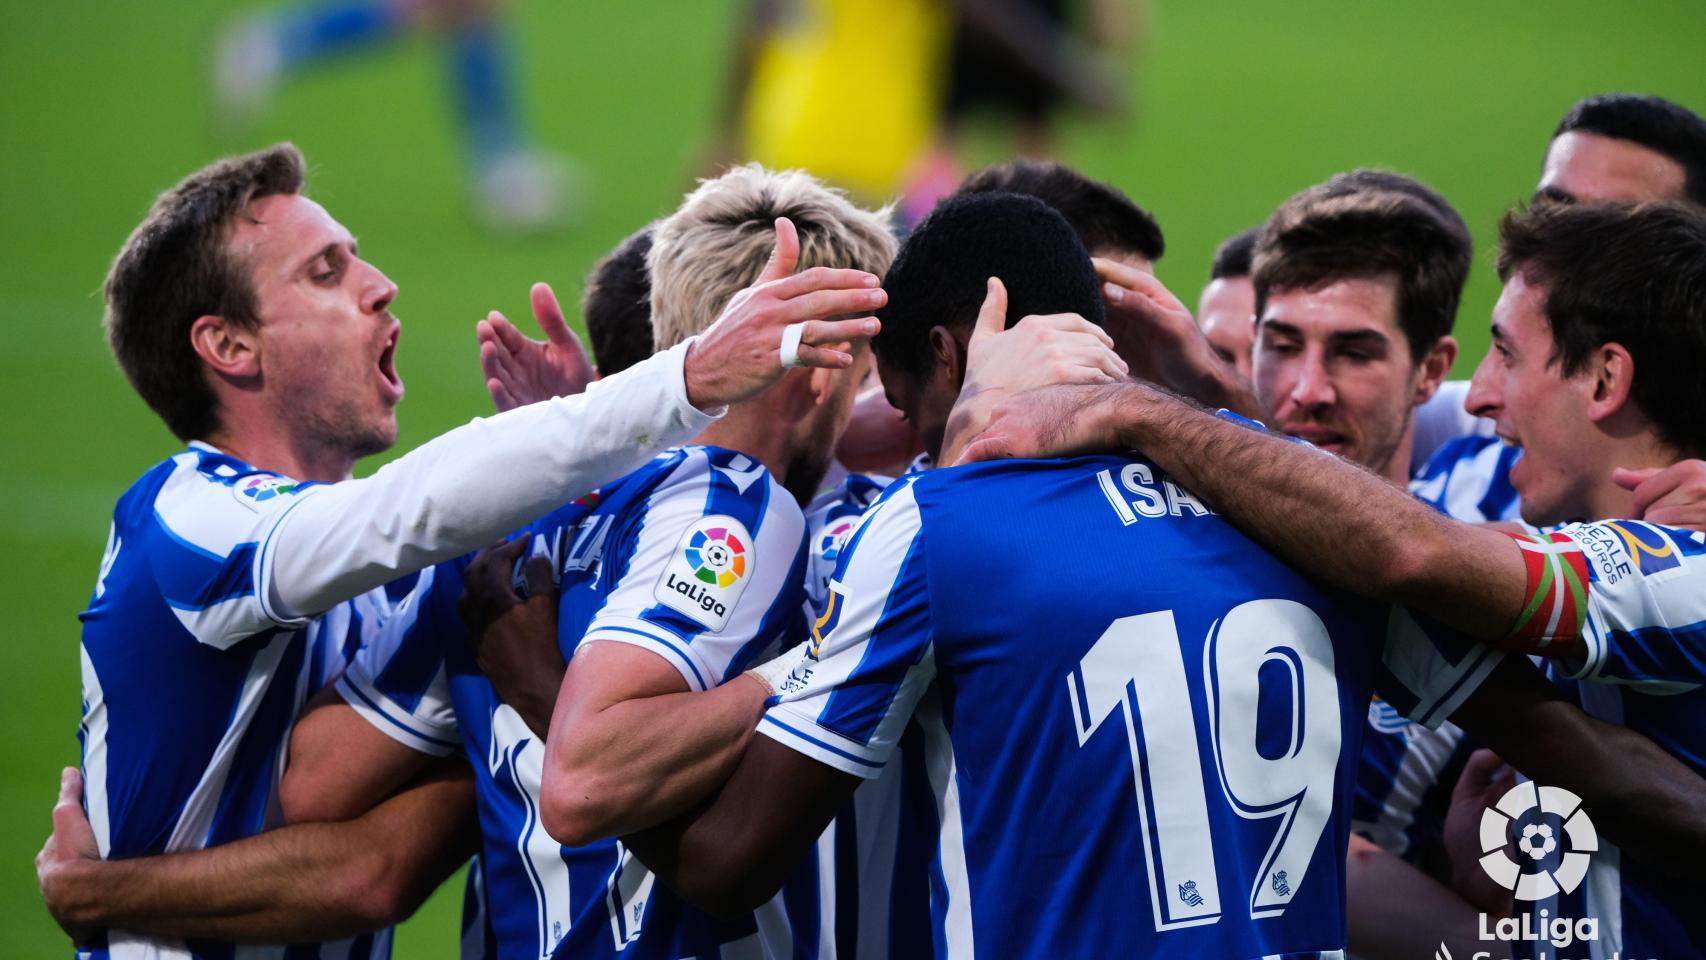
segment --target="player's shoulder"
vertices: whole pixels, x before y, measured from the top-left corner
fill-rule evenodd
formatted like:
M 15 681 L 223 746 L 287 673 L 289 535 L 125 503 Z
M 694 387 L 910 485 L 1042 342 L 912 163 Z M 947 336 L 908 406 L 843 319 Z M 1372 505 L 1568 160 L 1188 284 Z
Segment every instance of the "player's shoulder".
M 809 525 L 815 528 L 823 524 L 859 514 L 871 506 L 895 480 L 889 476 L 849 473 L 833 485 L 819 493 L 804 510 Z
M 731 515 L 755 526 L 775 521 L 803 530 L 803 512 L 793 497 L 760 461 L 748 454 L 720 447 L 697 445 L 677 448 L 667 463 L 661 461 L 643 490 L 646 510 L 656 510 L 666 505 L 698 511 L 704 515 Z
M 160 526 L 175 540 L 196 549 L 222 556 L 253 537 L 265 519 L 288 507 L 313 486 L 255 466 L 203 444 L 196 443 L 151 469 L 130 492 L 136 496 L 130 507 L 149 510 Z
M 1706 533 L 1634 520 L 1605 520 L 1565 525 L 1557 531 L 1573 539 L 1586 555 L 1590 579 L 1607 586 L 1615 586 L 1627 580 L 1637 578 L 1656 584 L 1673 582 L 1686 583 L 1689 593 L 1706 584 Z

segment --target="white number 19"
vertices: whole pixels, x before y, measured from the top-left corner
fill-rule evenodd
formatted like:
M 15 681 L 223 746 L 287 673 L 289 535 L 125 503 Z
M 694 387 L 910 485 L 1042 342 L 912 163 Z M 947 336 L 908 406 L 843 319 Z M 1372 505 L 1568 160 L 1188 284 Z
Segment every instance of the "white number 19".
M 1203 664 L 1210 733 L 1218 783 L 1230 807 L 1245 819 L 1279 818 L 1275 835 L 1251 887 L 1248 906 L 1251 917 L 1279 916 L 1301 884 L 1320 837 L 1330 821 L 1341 736 L 1333 647 L 1324 625 L 1312 610 L 1294 601 L 1269 599 L 1242 603 L 1210 628 Z M 1173 614 L 1167 610 L 1114 620 L 1066 679 L 1081 747 L 1117 710 L 1122 716 L 1131 757 L 1156 930 L 1166 930 L 1217 922 L 1222 910 L 1194 712 Z M 1284 669 L 1290 681 L 1290 735 L 1284 750 L 1271 760 L 1256 749 L 1260 670 L 1270 662 Z

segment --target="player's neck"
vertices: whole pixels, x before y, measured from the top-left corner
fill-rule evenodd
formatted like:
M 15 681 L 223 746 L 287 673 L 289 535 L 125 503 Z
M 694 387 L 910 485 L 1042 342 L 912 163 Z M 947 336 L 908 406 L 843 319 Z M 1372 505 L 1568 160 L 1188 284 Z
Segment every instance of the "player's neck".
M 301 481 L 337 482 L 351 477 L 355 458 L 344 452 L 325 449 L 322 445 L 294 441 L 287 431 L 270 424 L 245 423 L 242 415 L 228 415 L 223 425 L 201 440 L 214 447 L 253 466 Z
M 1402 434 L 1398 439 L 1392 455 L 1384 467 L 1378 471 L 1385 479 L 1401 488 L 1408 488 L 1413 463 L 1414 429 L 1414 419 L 1411 415 Z
M 695 444 L 711 445 L 740 452 L 757 460 L 781 483 L 785 478 L 784 474 L 789 463 L 788 431 L 771 410 L 746 405 L 737 405 L 693 440 Z
M 1610 442 L 1582 461 L 1596 465 L 1597 474 L 1587 493 L 1588 520 L 1634 519 L 1633 492 L 1612 482 L 1612 469 L 1642 470 L 1668 467 L 1683 458 L 1681 454 L 1649 433 L 1642 433 Z

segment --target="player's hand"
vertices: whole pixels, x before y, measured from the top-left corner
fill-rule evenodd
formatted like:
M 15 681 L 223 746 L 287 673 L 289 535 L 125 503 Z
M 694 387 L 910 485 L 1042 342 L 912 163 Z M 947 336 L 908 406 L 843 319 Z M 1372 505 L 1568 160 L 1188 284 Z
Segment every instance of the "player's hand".
M 836 347 L 875 336 L 881 325 L 870 313 L 887 302 L 878 277 L 862 270 L 817 267 L 796 274 L 800 251 L 797 232 L 788 218 L 777 218 L 776 245 L 763 272 L 752 286 L 735 294 L 716 322 L 697 338 L 686 357 L 686 382 L 689 401 L 703 411 L 752 397 L 784 375 L 780 353 L 784 329 L 795 323 L 804 323 L 798 351 L 799 366 L 837 369 L 852 366 L 853 355 Z
M 1126 377 L 1130 368 L 1114 351 L 1114 341 L 1105 331 L 1076 314 L 1031 315 L 1006 328 L 1007 293 L 1000 279 L 991 277 L 987 282 L 987 291 L 967 347 L 966 373 L 960 394 L 949 417 L 939 458 L 941 463 L 954 463 L 970 437 L 982 431 L 995 407 L 1008 397 L 1053 385 L 1112 383 Z
M 1222 359 L 1203 335 L 1190 310 L 1153 275 L 1117 261 L 1097 257 L 1092 261 L 1102 282 L 1106 323 L 1118 353 L 1131 365 L 1134 376 L 1151 381 L 1209 407 L 1225 407 L 1250 417 L 1259 417 L 1251 387 L 1235 366 Z
M 1053 386 L 1010 396 L 993 405 L 982 428 L 965 438 L 959 455 L 950 465 L 998 459 L 1066 457 L 1086 453 L 1122 450 L 1116 405 L 1128 390 L 1148 389 L 1132 382 L 1100 385 Z
M 571 329 L 552 289 L 547 283 L 535 283 L 529 294 L 535 319 L 547 339 L 538 341 L 527 338 L 502 314 L 494 310 L 477 325 L 480 361 L 488 390 L 499 412 L 560 396 L 570 396 L 584 391 L 596 374 L 578 337 Z
M 1479 910 L 1497 917 L 1508 916 L 1512 903 L 1510 891 L 1494 881 L 1481 867 L 1480 824 L 1483 813 L 1515 785 L 1516 773 L 1491 750 L 1479 749 L 1470 755 L 1453 789 L 1441 837 L 1450 863 L 1452 889 Z
M 528 558 L 521 568 L 526 597 L 516 590 L 515 566 L 530 540 L 521 535 L 510 542 L 497 544 L 479 552 L 464 573 L 464 590 L 459 600 L 459 608 L 475 660 L 504 700 L 512 705 L 535 732 L 544 735 L 566 666 L 557 635 L 559 589 L 553 578 L 551 560 L 543 553 Z
M 89 898 L 79 888 L 89 886 L 78 882 L 79 870 L 101 861 L 95 836 L 82 805 L 83 781 L 79 770 L 69 767 L 62 770 L 59 795 L 52 812 L 53 831 L 35 860 L 41 894 L 49 911 L 74 943 L 86 943 L 97 930 L 81 918 L 80 904 Z
M 1632 518 L 1663 525 L 1706 531 L 1706 461 L 1692 459 L 1681 461 L 1664 468 L 1651 468 L 1642 470 L 1614 469 L 1612 476 L 1614 482 L 1633 493 Z

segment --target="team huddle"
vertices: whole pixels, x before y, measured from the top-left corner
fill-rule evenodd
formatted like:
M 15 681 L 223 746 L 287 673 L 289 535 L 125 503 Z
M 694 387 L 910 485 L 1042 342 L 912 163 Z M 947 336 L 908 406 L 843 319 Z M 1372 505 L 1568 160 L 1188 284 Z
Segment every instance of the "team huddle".
M 1166 247 L 1155 219 L 1120 191 L 1056 164 L 1022 160 L 979 170 L 907 233 L 804 172 L 734 167 L 625 240 L 592 270 L 582 306 L 594 367 L 545 284 L 531 293 L 542 342 L 495 313 L 479 325 L 480 364 L 497 409 L 353 480 L 355 460 L 392 446 L 399 400 L 397 289 L 305 189 L 304 158 L 289 144 L 209 165 L 162 195 L 117 255 L 105 286 L 107 336 L 124 376 L 185 445 L 122 493 L 82 627 L 81 770 L 67 770 L 37 873 L 48 908 L 87 958 L 389 957 L 392 928 L 469 858 L 463 957 L 1212 957 L 1236 960 L 1416 956 L 1706 956 L 1706 691 L 1706 120 L 1660 98 L 1608 94 L 1576 105 L 1547 146 L 1539 189 L 1501 221 L 1492 345 L 1469 383 L 1446 382 L 1473 243 L 1451 202 L 1411 176 L 1357 169 L 1303 190 L 1221 249 L 1195 313 L 1153 276 Z M 1518 783 L 1573 803 L 1490 838 L 1482 814 Z M 1576 824 L 1576 801 L 1599 833 L 1584 861 L 1530 840 Z M 1540 873 L 1495 867 L 1513 843 Z

